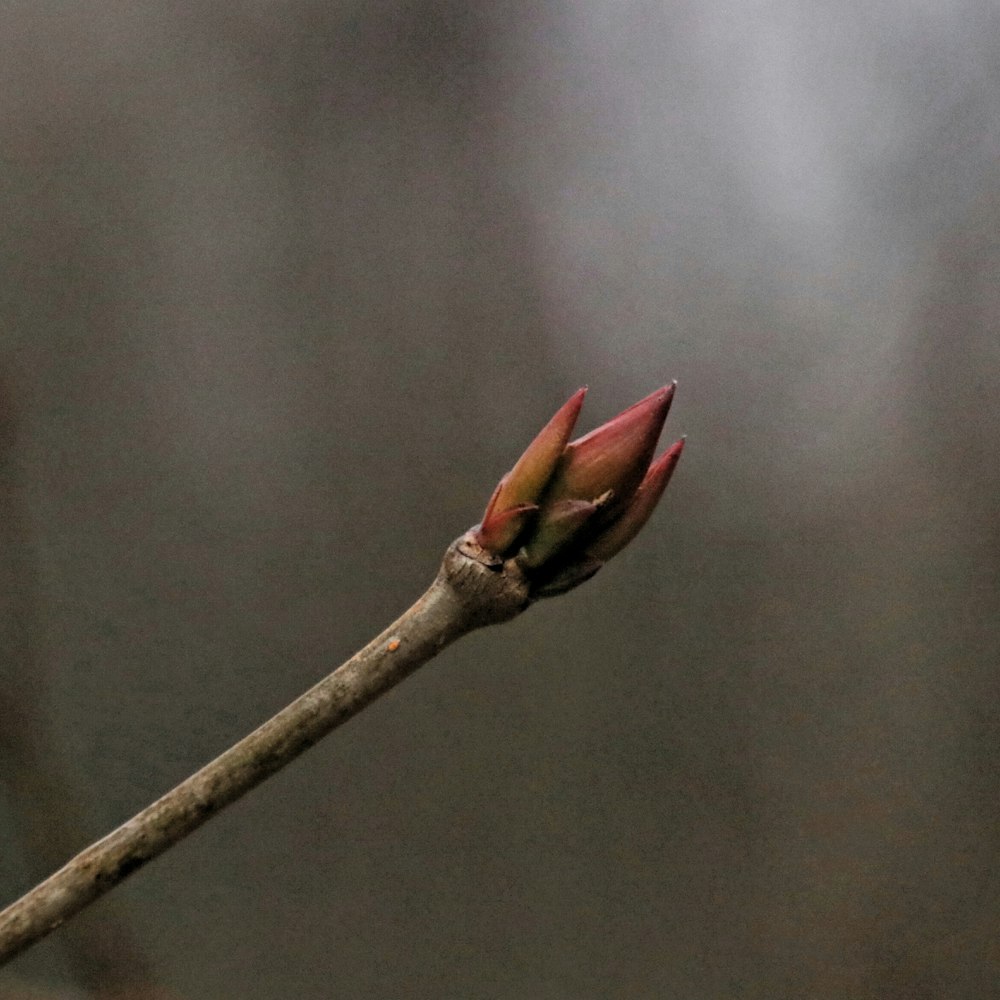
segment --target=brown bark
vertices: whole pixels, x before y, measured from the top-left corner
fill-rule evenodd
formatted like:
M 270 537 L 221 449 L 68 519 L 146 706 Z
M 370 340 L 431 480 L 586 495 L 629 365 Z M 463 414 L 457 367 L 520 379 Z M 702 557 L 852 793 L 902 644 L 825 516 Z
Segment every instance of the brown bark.
M 265 780 L 441 651 L 447 645 L 473 629 L 513 618 L 530 604 L 528 583 L 512 559 L 503 563 L 484 552 L 467 534 L 448 547 L 439 573 L 427 592 L 402 616 L 344 664 L 241 741 L 99 841 L 94 843 L 0 914 L 0 965 L 22 952 L 141 867 L 187 836 L 220 810 Z

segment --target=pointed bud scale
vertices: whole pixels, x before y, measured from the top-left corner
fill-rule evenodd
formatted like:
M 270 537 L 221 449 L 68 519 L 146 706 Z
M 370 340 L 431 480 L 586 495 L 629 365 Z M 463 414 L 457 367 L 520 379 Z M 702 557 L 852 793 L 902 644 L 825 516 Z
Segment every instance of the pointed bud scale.
M 676 442 L 651 464 L 640 485 L 621 514 L 592 541 L 586 547 L 586 556 L 605 562 L 611 558 L 632 541 L 648 520 L 661 497 L 681 456 L 685 442 L 684 437 Z
M 512 469 L 501 481 L 489 503 L 477 535 L 478 542 L 487 550 L 499 553 L 513 547 L 521 528 L 525 527 L 529 518 L 507 517 L 510 512 L 524 509 L 526 505 L 534 506 L 546 488 L 560 460 L 580 412 L 586 391 L 585 386 L 572 395 L 530 444 Z
M 506 481 L 507 476 L 503 476 L 495 488 L 488 503 L 482 519 L 484 523 L 490 520 L 493 514 L 497 501 Z
M 537 568 L 550 559 L 561 549 L 600 508 L 600 504 L 584 500 L 564 500 L 557 502 L 546 510 L 544 518 L 540 520 L 534 533 L 518 557 L 518 562 L 524 567 L 530 569 Z
M 614 491 L 615 504 L 625 504 L 639 485 L 650 464 L 675 391 L 675 383 L 659 389 L 595 430 L 568 444 L 553 478 L 544 506 L 553 501 L 568 498 L 594 498 L 608 490 Z
M 538 509 L 538 505 L 525 503 L 501 512 L 486 516 L 477 534 L 477 541 L 486 550 L 495 553 L 500 553 L 511 549 Z
M 503 491 L 503 503 L 505 507 L 521 503 L 536 503 L 547 486 L 568 442 L 580 413 L 587 387 L 582 387 L 565 403 L 527 448 L 508 475 Z

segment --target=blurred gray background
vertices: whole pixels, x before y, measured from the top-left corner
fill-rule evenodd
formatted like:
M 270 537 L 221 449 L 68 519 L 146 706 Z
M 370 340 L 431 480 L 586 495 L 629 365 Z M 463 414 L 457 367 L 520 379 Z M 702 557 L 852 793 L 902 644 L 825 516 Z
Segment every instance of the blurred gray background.
M 1000 997 L 1000 411 L 1000 11 L 991 0 L 491 4 L 456 0 L 6 3 L 0 12 L 0 888 L 6 901 L 261 722 L 382 628 L 425 587 L 448 541 L 477 520 L 495 482 L 568 393 L 588 382 L 584 431 L 673 377 L 681 383 L 664 442 L 686 432 L 689 446 L 664 502 L 642 539 L 586 586 L 507 625 L 468 637 L 318 747 L 0 974 L 0 996 L 112 997 L 493 1000 Z

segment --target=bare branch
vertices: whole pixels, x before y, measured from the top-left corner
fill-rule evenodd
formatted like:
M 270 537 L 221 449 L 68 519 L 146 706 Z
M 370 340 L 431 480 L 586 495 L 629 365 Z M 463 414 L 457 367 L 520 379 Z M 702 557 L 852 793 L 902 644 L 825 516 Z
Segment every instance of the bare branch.
M 447 549 L 439 574 L 427 592 L 396 622 L 332 674 L 218 758 L 71 861 L 0 914 L 0 965 L 19 953 L 299 755 L 467 631 L 514 618 L 534 600 L 563 593 L 587 580 L 642 529 L 657 503 L 684 448 L 683 438 L 654 462 L 653 455 L 677 384 L 660 388 L 585 436 L 569 441 L 585 392 L 579 389 L 543 429 L 494 492 L 482 520 Z
M 265 780 L 464 634 L 480 626 L 508 620 L 529 606 L 528 585 L 513 560 L 501 565 L 465 535 L 448 548 L 440 572 L 428 591 L 398 620 L 343 665 L 241 741 L 98 842 L 94 843 L 0 914 L 0 965 L 5 964 L 154 858 L 173 846 L 226 806 Z

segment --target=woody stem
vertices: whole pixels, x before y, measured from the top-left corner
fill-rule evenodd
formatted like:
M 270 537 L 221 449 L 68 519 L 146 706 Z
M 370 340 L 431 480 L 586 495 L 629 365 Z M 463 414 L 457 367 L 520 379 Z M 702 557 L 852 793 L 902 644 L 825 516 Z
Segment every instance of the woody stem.
M 438 575 L 426 593 L 396 621 L 340 667 L 242 740 L 70 861 L 0 913 L 0 966 L 13 958 L 206 822 L 209 818 L 275 773 L 468 631 L 513 618 L 529 605 L 527 583 L 512 561 L 502 565 L 482 551 L 468 533 L 448 547 Z

